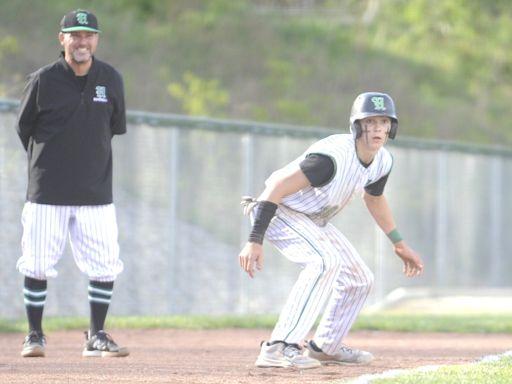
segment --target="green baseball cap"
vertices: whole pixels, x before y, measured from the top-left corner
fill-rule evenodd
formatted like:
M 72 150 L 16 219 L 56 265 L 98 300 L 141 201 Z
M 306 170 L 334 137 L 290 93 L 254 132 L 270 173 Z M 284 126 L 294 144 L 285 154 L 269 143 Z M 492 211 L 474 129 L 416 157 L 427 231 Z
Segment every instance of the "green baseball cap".
M 72 11 L 63 16 L 60 24 L 61 28 L 61 32 L 65 33 L 79 31 L 86 31 L 98 33 L 101 32 L 98 28 L 98 22 L 96 16 L 92 13 L 85 10 L 79 9 Z

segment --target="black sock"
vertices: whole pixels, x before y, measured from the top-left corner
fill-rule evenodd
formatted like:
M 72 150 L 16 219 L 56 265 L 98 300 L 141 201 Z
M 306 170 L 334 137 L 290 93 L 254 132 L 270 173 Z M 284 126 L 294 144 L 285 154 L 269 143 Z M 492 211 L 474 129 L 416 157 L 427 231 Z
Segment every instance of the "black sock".
M 89 281 L 88 292 L 89 293 L 88 297 L 90 305 L 90 336 L 94 335 L 99 331 L 104 329 L 104 325 L 112 295 L 114 282 L 107 282 Z
M 47 280 L 38 280 L 26 276 L 24 280 L 24 300 L 27 316 L 29 328 L 29 331 L 35 331 L 42 334 L 42 317 L 47 294 Z

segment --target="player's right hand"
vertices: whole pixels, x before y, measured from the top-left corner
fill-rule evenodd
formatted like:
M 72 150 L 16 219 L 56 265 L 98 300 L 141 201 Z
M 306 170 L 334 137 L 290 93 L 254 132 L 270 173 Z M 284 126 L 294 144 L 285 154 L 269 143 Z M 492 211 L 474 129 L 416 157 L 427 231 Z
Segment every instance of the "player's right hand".
M 263 262 L 264 258 L 263 251 L 263 246 L 257 243 L 247 242 L 244 247 L 241 251 L 239 255 L 239 260 L 240 266 L 244 271 L 248 273 L 252 279 L 255 275 L 256 269 L 260 271 L 263 267 Z

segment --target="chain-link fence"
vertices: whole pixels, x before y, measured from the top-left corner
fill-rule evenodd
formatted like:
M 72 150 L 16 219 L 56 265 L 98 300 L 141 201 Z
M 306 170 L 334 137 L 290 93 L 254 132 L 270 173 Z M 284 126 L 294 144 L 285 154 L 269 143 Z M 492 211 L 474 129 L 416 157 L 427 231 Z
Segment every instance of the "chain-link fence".
M 336 131 L 324 129 L 196 118 L 130 111 L 128 134 L 114 138 L 114 196 L 119 221 L 121 254 L 126 268 L 117 280 L 110 314 L 122 315 L 278 313 L 299 271 L 297 266 L 288 261 L 267 244 L 264 270 L 252 281 L 238 266 L 238 253 L 246 238 L 249 228 L 247 218 L 242 216 L 239 204 L 241 195 L 258 195 L 268 174 L 301 154 L 309 144 Z M 356 199 L 335 219 L 335 223 L 352 242 L 376 275 L 376 284 L 368 303 L 377 303 L 397 287 L 426 287 L 499 288 L 511 287 L 508 271 L 512 270 L 512 261 L 508 256 L 512 241 L 507 232 L 512 220 L 512 207 L 508 193 L 512 186 L 512 151 L 405 139 L 398 134 L 397 140 L 388 144 L 396 162 L 386 188 L 386 193 L 401 232 L 411 245 L 421 253 L 426 265 L 424 276 L 409 280 L 401 274 L 401 261 L 393 254 L 388 239 L 377 229 L 361 200 Z M 26 157 L 14 129 L 17 101 L 0 100 L 0 255 L 2 288 L 0 292 L 1 317 L 23 317 L 22 277 L 14 268 L 20 253 L 21 226 L 20 219 L 26 189 Z M 69 248 L 58 266 L 59 276 L 49 281 L 49 292 L 45 315 L 84 315 L 88 313 L 87 280 L 76 268 Z

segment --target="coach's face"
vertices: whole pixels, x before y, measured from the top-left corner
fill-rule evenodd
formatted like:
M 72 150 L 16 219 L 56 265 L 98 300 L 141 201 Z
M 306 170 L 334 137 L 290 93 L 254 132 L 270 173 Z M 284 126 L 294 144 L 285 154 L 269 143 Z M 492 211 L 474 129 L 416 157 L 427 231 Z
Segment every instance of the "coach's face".
M 66 61 L 72 65 L 81 65 L 90 63 L 97 47 L 99 38 L 98 33 L 86 31 L 75 31 L 77 32 L 59 33 L 59 40 L 64 49 L 65 57 Z

